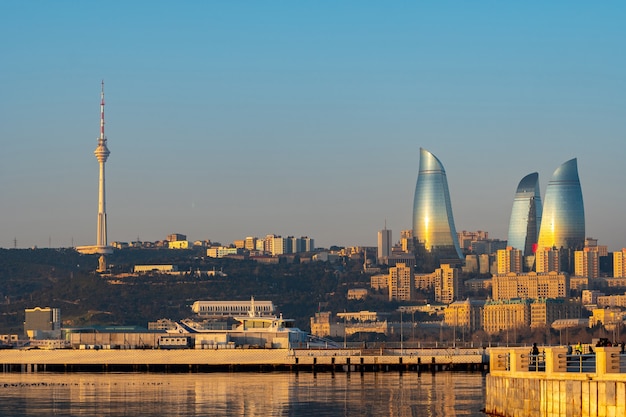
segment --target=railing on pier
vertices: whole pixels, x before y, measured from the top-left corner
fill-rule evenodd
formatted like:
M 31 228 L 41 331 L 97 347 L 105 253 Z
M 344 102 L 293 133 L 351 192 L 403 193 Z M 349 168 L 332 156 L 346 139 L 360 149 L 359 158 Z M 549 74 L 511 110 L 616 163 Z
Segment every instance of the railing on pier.
M 610 374 L 626 373 L 626 354 L 621 353 L 620 347 L 597 347 L 596 352 L 588 353 L 568 353 L 568 347 L 542 347 L 539 354 L 531 354 L 527 348 L 490 348 L 490 372 L 502 372 L 523 373 L 527 372 L 544 373 L 561 373 Z
M 573 354 L 571 347 L 561 346 L 557 347 L 540 347 L 540 354 L 532 354 L 528 348 L 490 348 L 490 369 L 486 379 L 486 403 L 485 410 L 487 414 L 510 417 L 523 415 L 533 417 L 549 416 L 560 417 L 583 416 L 596 417 L 611 416 L 626 416 L 626 404 L 623 393 L 626 392 L 626 355 L 622 354 L 620 347 L 596 347 L 594 352 L 588 349 L 581 349 Z

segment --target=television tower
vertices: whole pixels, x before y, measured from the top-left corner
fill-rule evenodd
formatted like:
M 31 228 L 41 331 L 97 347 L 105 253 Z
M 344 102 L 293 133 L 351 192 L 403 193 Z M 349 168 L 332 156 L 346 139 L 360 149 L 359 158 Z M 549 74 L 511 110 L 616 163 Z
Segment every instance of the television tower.
M 86 254 L 100 254 L 97 271 L 102 273 L 107 271 L 106 255 L 113 253 L 113 248 L 108 246 L 107 237 L 106 207 L 105 188 L 105 164 L 110 154 L 107 144 L 107 139 L 105 135 L 104 106 L 105 106 L 104 93 L 104 81 L 101 82 L 101 101 L 100 108 L 101 112 L 100 123 L 100 135 L 98 139 L 98 144 L 94 153 L 99 163 L 99 189 L 98 208 L 97 233 L 96 244 L 92 246 L 79 246 L 75 248 L 79 253 Z
M 104 95 L 104 81 L 101 82 L 101 102 L 100 107 L 101 111 L 100 126 L 100 136 L 98 139 L 98 145 L 94 152 L 99 164 L 99 189 L 98 208 L 97 231 L 97 237 L 96 241 L 97 253 L 101 254 L 99 261 L 98 272 L 104 272 L 107 270 L 106 257 L 105 255 L 111 253 L 107 240 L 106 204 L 105 191 L 105 164 L 110 154 L 107 144 L 107 139 L 105 135 L 105 131 L 104 108 L 105 104 Z

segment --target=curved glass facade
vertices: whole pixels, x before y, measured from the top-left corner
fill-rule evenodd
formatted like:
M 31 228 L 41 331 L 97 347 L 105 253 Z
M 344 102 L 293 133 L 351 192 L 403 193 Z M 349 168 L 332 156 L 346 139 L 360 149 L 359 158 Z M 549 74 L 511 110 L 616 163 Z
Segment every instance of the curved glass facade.
M 582 192 L 579 179 L 576 159 L 574 158 L 564 163 L 556 170 L 547 186 L 538 243 L 538 248 L 552 247 L 570 249 L 579 249 L 584 246 L 585 234 L 585 222 Z
M 528 256 L 533 254 L 533 245 L 537 243 L 541 223 L 542 213 L 542 204 L 540 193 L 538 173 L 534 172 L 524 177 L 519 183 L 516 192 L 511 214 L 508 235 L 508 246 L 521 250 L 524 256 Z
M 420 147 L 420 157 L 419 172 L 416 185 L 413 208 L 413 230 L 414 236 L 418 242 L 422 243 L 427 251 L 434 253 L 441 257 L 454 257 L 462 259 L 462 253 L 460 249 L 454 223 L 446 174 L 442 164 L 434 155 Z

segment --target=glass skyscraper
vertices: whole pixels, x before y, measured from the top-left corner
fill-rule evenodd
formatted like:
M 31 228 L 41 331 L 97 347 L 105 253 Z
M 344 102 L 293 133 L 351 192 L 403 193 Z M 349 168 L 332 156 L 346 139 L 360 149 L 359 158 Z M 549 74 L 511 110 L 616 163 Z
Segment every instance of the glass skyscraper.
M 519 183 L 516 191 L 511 214 L 508 235 L 508 246 L 518 249 L 522 251 L 523 256 L 529 256 L 533 254 L 533 247 L 538 241 L 538 237 L 541 223 L 542 213 L 542 204 L 539 185 L 538 173 L 534 172 L 524 177 Z
M 434 155 L 420 147 L 420 157 L 419 172 L 416 185 L 413 208 L 413 235 L 418 242 L 424 245 L 425 249 L 441 258 L 455 258 L 462 259 L 462 253 L 460 249 L 455 228 L 446 174 L 442 164 Z
M 547 186 L 538 243 L 539 249 L 548 247 L 560 249 L 580 249 L 584 246 L 585 236 L 585 221 L 582 191 L 579 179 L 576 159 L 574 158 L 564 163 L 556 170 Z

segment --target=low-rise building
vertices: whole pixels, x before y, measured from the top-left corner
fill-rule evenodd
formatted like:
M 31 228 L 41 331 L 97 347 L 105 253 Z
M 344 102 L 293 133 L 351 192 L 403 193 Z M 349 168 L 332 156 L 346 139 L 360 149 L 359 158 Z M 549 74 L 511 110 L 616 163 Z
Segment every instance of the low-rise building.
M 462 327 L 472 332 L 483 327 L 483 309 L 485 302 L 484 300 L 473 300 L 467 299 L 463 301 L 456 301 L 447 306 L 444 311 L 444 321 L 447 326 L 454 327 Z
M 615 329 L 617 325 L 622 325 L 624 320 L 625 312 L 618 308 L 597 308 L 592 310 L 592 316 L 589 317 L 589 327 L 593 327 L 599 324 L 603 326 L 608 330 L 611 331 Z
M 598 302 L 598 296 L 602 296 L 606 295 L 602 292 L 598 290 L 583 290 L 581 294 L 581 301 L 583 305 L 588 305 L 597 304 Z
M 377 275 L 372 275 L 370 278 L 370 285 L 372 289 L 376 290 L 387 289 L 388 287 L 388 274 L 375 274 Z
M 243 254 L 243 248 L 231 247 L 218 246 L 216 247 L 211 247 L 207 249 L 207 257 L 216 258 L 222 258 L 226 256 L 235 255 L 239 255 Z
M 531 318 L 530 327 L 533 328 L 551 326 L 553 322 L 562 319 L 568 319 L 572 318 L 577 319 L 581 316 L 582 307 L 579 303 L 575 303 L 562 299 L 537 299 L 530 304 Z
M 598 307 L 626 307 L 626 294 L 616 295 L 606 295 L 602 294 L 597 296 L 596 303 Z
M 52 339 L 60 337 L 61 331 L 61 310 L 58 308 L 44 307 L 46 308 L 36 307 L 25 309 L 24 334 L 28 336 L 31 339 Z
M 178 266 L 169 264 L 170 265 L 134 265 L 134 274 L 142 274 L 154 272 L 158 273 L 169 274 L 178 272 Z
M 185 240 L 178 240 L 176 241 L 168 241 L 168 248 L 171 249 L 189 249 L 193 247 L 193 243 L 189 241 Z
M 368 290 L 364 288 L 356 288 L 352 289 L 349 289 L 347 293 L 347 299 L 350 300 L 361 300 L 366 298 L 368 294 Z
M 486 332 L 492 334 L 501 331 L 530 326 L 531 319 L 530 312 L 530 300 L 526 299 L 506 299 L 502 300 L 487 300 L 483 309 L 483 327 Z
M 223 317 L 246 316 L 252 311 L 258 316 L 269 316 L 274 314 L 275 308 L 271 301 L 260 301 L 252 299 L 247 301 L 195 301 L 192 306 L 192 311 L 199 316 L 208 317 Z

